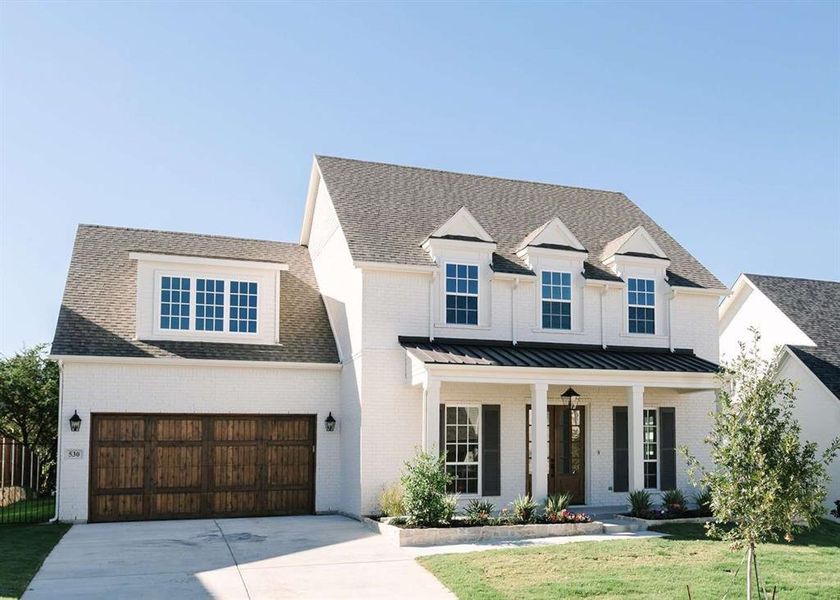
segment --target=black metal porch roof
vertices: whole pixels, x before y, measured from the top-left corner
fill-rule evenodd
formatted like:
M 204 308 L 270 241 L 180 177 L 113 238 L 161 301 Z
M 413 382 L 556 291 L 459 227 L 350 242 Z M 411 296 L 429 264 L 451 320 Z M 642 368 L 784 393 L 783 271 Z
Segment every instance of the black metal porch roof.
M 619 370 L 664 372 L 703 373 L 717 373 L 719 365 L 698 357 L 690 349 L 676 349 L 672 352 L 666 348 L 614 347 L 603 348 L 599 345 L 580 345 L 528 342 L 520 342 L 515 345 L 509 341 L 436 338 L 433 342 L 427 338 L 399 336 L 399 343 L 414 357 L 427 364 L 443 364 L 487 366 Z

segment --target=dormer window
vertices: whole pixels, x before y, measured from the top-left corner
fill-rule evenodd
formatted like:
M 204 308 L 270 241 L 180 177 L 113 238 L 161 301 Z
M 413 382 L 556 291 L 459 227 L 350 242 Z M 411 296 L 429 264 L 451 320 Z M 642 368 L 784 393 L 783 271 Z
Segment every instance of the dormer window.
M 627 278 L 628 298 L 628 333 L 649 334 L 655 334 L 655 281 L 651 279 Z
M 190 279 L 185 277 L 173 277 L 167 276 L 161 279 L 160 329 L 172 330 L 190 330 Z
M 571 330 L 572 298 L 572 277 L 570 272 L 548 271 L 543 270 L 542 275 L 541 289 L 542 307 L 542 327 L 546 329 Z
M 196 306 L 195 329 L 199 331 L 224 331 L 224 303 L 225 281 L 213 279 L 196 279 Z
M 288 264 L 272 261 L 243 260 L 227 258 L 131 252 L 129 258 L 137 261 L 136 310 L 136 336 L 138 340 L 175 340 L 179 341 L 247 344 L 280 344 L 280 298 L 283 285 L 282 272 L 288 270 Z
M 478 266 L 473 264 L 446 263 L 445 287 L 446 293 L 446 324 L 478 325 L 478 293 L 479 289 Z
M 199 332 L 211 332 L 255 334 L 258 330 L 258 282 L 215 278 L 173 276 L 165 275 L 160 277 L 160 329 Z
M 230 331 L 244 333 L 256 333 L 257 329 L 257 282 L 231 281 L 230 286 Z

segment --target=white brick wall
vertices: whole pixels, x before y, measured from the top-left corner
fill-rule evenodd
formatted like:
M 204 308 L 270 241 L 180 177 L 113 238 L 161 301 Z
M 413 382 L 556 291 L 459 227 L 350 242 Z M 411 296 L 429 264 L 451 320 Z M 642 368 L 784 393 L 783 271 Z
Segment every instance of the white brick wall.
M 172 413 L 199 413 L 316 414 L 316 511 L 332 511 L 341 509 L 340 487 L 341 471 L 340 432 L 324 432 L 322 424 L 329 411 L 339 416 L 339 374 L 337 370 L 226 366 L 179 366 L 120 363 L 80 363 L 64 362 L 62 376 L 62 410 L 59 454 L 61 458 L 60 474 L 59 519 L 67 521 L 83 521 L 87 519 L 90 416 L 92 412 Z M 80 432 L 70 432 L 68 420 L 75 410 L 83 420 Z M 82 460 L 65 458 L 67 449 L 83 449 Z
M 511 304 L 513 282 L 482 269 L 481 307 L 490 306 L 489 314 L 482 313 L 482 327 L 472 328 L 440 326 L 441 277 L 434 281 L 428 273 L 391 271 L 355 268 L 326 187 L 322 182 L 317 192 L 309 245 L 315 271 L 342 353 L 341 398 L 342 506 L 353 514 L 376 512 L 382 488 L 398 479 L 403 466 L 422 442 L 422 390 L 407 384 L 405 352 L 398 346 L 397 336 L 467 337 L 481 339 L 509 339 L 514 325 L 517 340 L 601 344 L 601 289 L 589 285 L 578 291 L 579 306 L 575 310 L 584 327 L 573 333 L 544 332 L 537 327 L 537 282 L 523 277 L 516 288 L 513 312 Z M 529 392 L 527 386 L 462 386 L 459 390 L 444 382 L 443 400 L 459 396 L 502 404 L 503 452 L 502 503 L 525 491 L 525 405 Z M 624 502 L 624 494 L 614 494 L 607 489 L 612 485 L 612 404 L 626 404 L 624 387 L 590 391 L 588 501 L 595 503 Z M 680 294 L 672 301 L 674 346 L 692 348 L 702 357 L 717 360 L 717 297 L 703 298 Z M 673 391 L 650 391 L 645 398 L 650 404 L 676 407 L 678 443 L 687 443 L 693 452 L 703 456 L 702 439 L 709 427 L 705 416 L 713 407 L 713 394 L 680 395 Z M 668 347 L 669 335 L 667 288 L 662 284 L 658 298 L 658 335 L 651 337 L 626 336 L 624 290 L 609 290 L 604 297 L 605 338 L 609 345 Z M 686 486 L 684 474 L 679 474 L 679 486 Z M 430 285 L 434 286 L 433 300 L 430 304 Z M 562 390 L 550 389 L 555 398 Z

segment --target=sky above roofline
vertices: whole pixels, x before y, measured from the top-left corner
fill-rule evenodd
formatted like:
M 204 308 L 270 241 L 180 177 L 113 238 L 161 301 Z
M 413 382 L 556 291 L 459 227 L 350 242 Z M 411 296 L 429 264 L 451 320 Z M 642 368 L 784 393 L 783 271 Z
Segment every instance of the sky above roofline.
M 826 279 L 840 279 L 840 117 L 838 3 L 771 3 L 361 4 L 275 3 L 4 3 L 0 20 L 0 69 L 4 94 L 0 122 L 0 352 L 10 354 L 25 344 L 49 341 L 54 328 L 77 224 L 82 222 L 288 241 L 297 240 L 314 153 L 623 192 L 727 285 L 743 271 Z

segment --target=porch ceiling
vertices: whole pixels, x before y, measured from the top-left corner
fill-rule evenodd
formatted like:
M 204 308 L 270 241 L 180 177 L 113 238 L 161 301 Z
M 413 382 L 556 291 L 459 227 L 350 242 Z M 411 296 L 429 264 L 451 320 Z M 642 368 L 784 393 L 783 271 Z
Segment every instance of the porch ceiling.
M 432 341 L 427 338 L 407 337 L 400 336 L 399 342 L 413 358 L 425 364 L 507 367 L 548 368 L 677 373 L 697 373 L 712 374 L 718 371 L 718 365 L 696 356 L 692 350 L 678 349 L 672 352 L 666 348 L 610 347 L 605 349 L 596 345 L 579 345 L 521 342 L 515 345 L 508 341 L 493 341 L 437 338 Z

